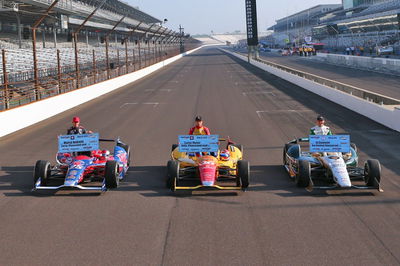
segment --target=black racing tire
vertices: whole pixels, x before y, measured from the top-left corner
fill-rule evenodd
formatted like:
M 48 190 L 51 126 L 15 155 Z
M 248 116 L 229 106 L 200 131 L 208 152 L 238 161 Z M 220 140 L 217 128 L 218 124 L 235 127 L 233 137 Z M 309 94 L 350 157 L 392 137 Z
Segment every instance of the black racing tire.
M 43 160 L 38 160 L 35 165 L 34 172 L 34 186 L 40 177 L 41 179 L 41 185 L 47 185 L 48 180 L 50 179 L 51 173 L 51 165 L 49 161 Z
M 357 153 L 357 147 L 355 143 L 350 143 L 350 147 L 353 148 L 356 153 Z
M 239 178 L 241 186 L 244 189 L 248 188 L 248 187 L 250 183 L 250 165 L 248 161 L 240 160 L 237 163 L 237 178 Z
M 107 189 L 111 189 L 116 188 L 119 186 L 119 166 L 117 162 L 115 161 L 107 161 L 105 167 L 105 184 Z
M 177 182 L 177 180 L 179 177 L 179 161 L 169 160 L 167 164 L 167 175 L 166 186 L 173 191 L 175 191 L 175 187 Z
M 381 176 L 381 166 L 379 161 L 374 159 L 370 159 L 365 162 L 364 171 L 364 180 L 367 186 L 378 188 L 380 184 Z
M 288 150 L 291 146 L 296 145 L 292 143 L 288 143 L 286 144 L 285 145 L 283 151 L 283 165 L 287 165 L 286 154 Z
M 132 151 L 131 153 L 131 147 L 128 145 L 120 143 L 118 143 L 117 146 L 124 148 L 124 149 L 127 153 L 127 165 L 130 166 L 131 159 L 132 153 L 131 155 Z
M 306 160 L 299 160 L 298 163 L 298 169 L 297 173 L 295 177 L 295 182 L 298 187 L 308 187 L 310 184 L 311 172 L 310 163 Z
M 176 144 L 172 144 L 171 148 L 171 152 L 172 152 L 180 145 Z

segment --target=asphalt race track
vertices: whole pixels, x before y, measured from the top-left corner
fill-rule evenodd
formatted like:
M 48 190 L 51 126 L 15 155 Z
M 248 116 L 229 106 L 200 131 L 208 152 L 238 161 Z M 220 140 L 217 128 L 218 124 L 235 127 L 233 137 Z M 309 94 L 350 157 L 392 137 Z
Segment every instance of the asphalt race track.
M 0 265 L 270 265 L 400 265 L 400 135 L 368 119 L 235 59 L 214 48 L 204 48 L 154 74 L 131 85 L 0 140 Z M 134 147 L 133 165 L 127 178 L 118 189 L 101 194 L 78 191 L 62 191 L 55 193 L 31 193 L 33 164 L 39 159 L 53 160 L 57 147 L 56 136 L 64 133 L 74 115 L 80 115 L 84 127 L 100 133 L 103 138 L 120 137 Z M 348 132 L 361 151 L 361 164 L 367 158 L 379 158 L 382 164 L 384 193 L 373 191 L 318 191 L 308 192 L 295 186 L 282 167 L 282 146 L 290 139 L 307 135 L 318 113 L 323 114 L 335 133 Z M 176 143 L 178 134 L 186 134 L 197 114 L 202 115 L 211 131 L 222 136 L 228 136 L 245 147 L 245 156 L 251 163 L 251 187 L 244 193 L 209 192 L 181 193 L 177 196 L 165 188 L 165 168 L 172 142 Z

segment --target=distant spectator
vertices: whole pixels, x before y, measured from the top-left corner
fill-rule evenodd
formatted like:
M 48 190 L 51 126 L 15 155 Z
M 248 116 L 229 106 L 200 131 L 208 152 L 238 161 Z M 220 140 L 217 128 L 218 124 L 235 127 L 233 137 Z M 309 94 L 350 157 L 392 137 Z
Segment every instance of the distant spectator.
M 369 53 L 372 57 L 373 52 L 373 48 L 371 45 L 369 48 Z
M 350 46 L 351 54 L 352 55 L 354 56 L 355 54 L 355 48 L 353 45 L 351 48 Z
M 364 56 L 364 47 L 362 46 L 358 49 L 360 49 L 360 55 L 363 56 Z
M 346 54 L 349 55 L 350 55 L 350 48 L 348 46 L 346 49 Z

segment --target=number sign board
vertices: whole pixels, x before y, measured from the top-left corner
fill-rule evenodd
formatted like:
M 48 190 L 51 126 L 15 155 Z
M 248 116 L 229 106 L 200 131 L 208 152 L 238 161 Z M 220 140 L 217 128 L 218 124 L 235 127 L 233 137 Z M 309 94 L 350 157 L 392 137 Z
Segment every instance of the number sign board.
M 350 152 L 350 136 L 348 135 L 309 135 L 310 152 L 341 152 L 346 153 Z
M 98 133 L 94 133 L 92 134 L 70 135 L 63 135 L 58 137 L 58 149 L 60 153 L 66 153 L 77 152 L 97 150 L 99 149 L 99 135 Z
M 246 8 L 246 14 L 247 34 L 247 44 L 250 46 L 257 46 L 258 44 L 258 36 L 257 19 L 256 0 L 245 0 Z
M 179 151 L 182 152 L 192 153 L 203 152 L 218 152 L 218 146 L 219 136 L 217 135 L 179 135 Z

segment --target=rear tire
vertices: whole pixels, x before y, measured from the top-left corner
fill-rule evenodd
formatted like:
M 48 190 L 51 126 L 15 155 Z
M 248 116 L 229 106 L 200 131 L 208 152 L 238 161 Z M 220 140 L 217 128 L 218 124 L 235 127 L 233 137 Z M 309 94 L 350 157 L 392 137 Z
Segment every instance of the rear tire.
M 310 164 L 308 161 L 304 160 L 299 160 L 298 163 L 298 171 L 295 177 L 295 182 L 298 187 L 306 187 L 310 185 L 311 171 Z
M 237 177 L 240 181 L 241 187 L 244 189 L 248 188 L 250 181 L 250 165 L 248 161 L 240 160 L 237 163 Z
M 381 167 L 379 161 L 374 159 L 371 159 L 366 161 L 364 168 L 364 180 L 367 186 L 378 188 L 380 184 L 381 176 Z
M 167 164 L 167 177 L 166 186 L 173 191 L 175 191 L 175 187 L 177 182 L 177 180 L 179 177 L 179 162 L 173 160 L 169 160 Z
M 42 160 L 38 160 L 35 165 L 34 172 L 34 186 L 40 177 L 41 179 L 41 185 L 47 185 L 47 183 L 51 175 L 51 166 L 49 161 Z
M 115 161 L 107 161 L 105 167 L 105 182 L 106 188 L 110 189 L 117 188 L 119 184 L 119 166 L 117 162 Z

